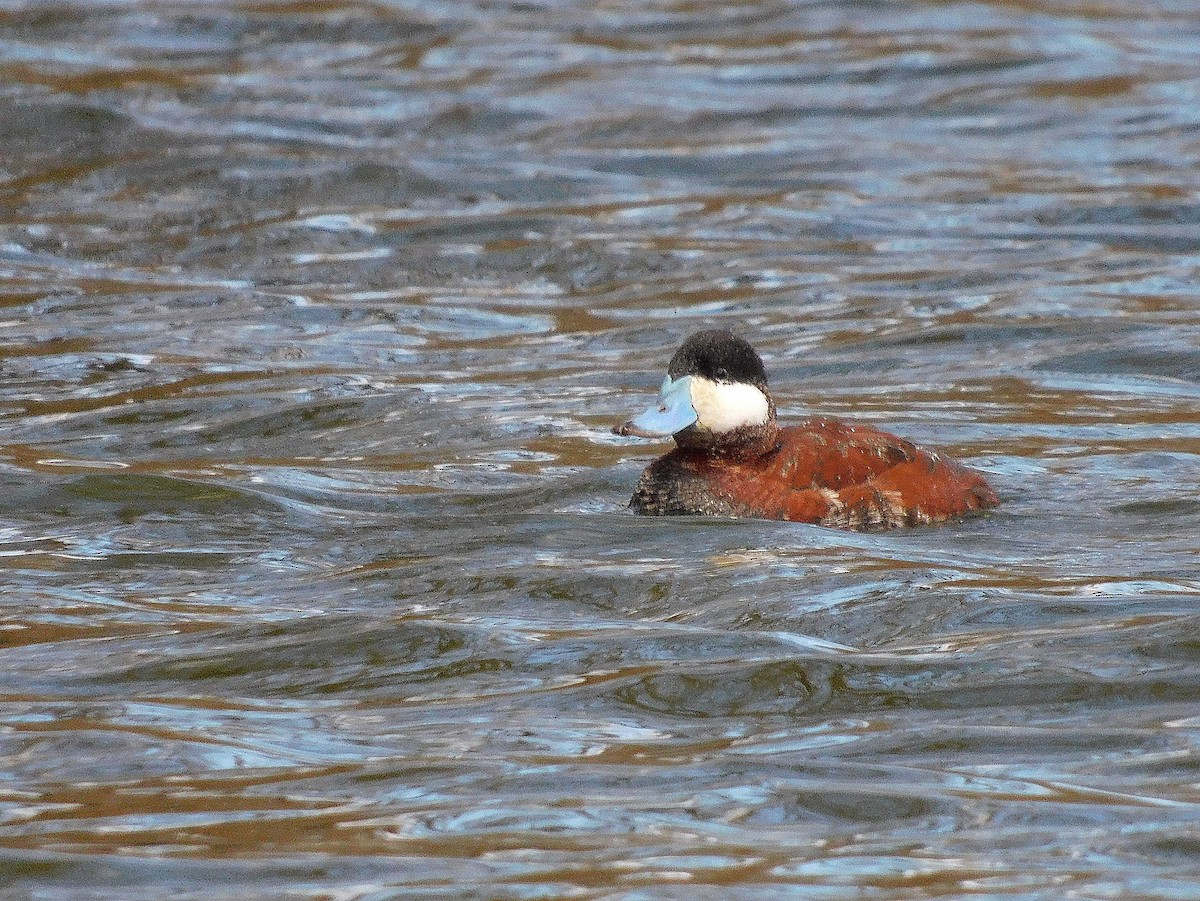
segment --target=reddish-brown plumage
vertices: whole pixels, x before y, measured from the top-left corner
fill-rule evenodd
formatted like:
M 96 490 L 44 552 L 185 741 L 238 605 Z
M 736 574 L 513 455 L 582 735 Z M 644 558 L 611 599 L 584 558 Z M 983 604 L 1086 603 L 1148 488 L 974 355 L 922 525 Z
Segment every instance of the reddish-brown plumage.
M 777 441 L 758 455 L 725 456 L 695 449 L 679 448 L 654 463 L 634 496 L 634 505 L 654 513 L 653 484 L 666 479 L 678 486 L 689 485 L 688 494 L 705 495 L 732 515 L 804 522 L 851 529 L 882 528 L 937 522 L 996 505 L 999 500 L 981 475 L 941 455 L 884 432 L 820 418 L 779 430 Z

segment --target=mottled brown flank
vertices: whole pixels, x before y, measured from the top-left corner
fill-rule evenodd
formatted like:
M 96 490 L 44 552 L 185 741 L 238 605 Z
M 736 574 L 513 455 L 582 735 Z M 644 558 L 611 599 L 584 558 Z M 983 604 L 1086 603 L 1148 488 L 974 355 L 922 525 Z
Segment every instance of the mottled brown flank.
M 884 529 L 942 521 L 996 505 L 1000 501 L 981 475 L 958 463 L 888 433 L 828 420 L 810 420 L 800 425 L 767 432 L 762 442 L 723 452 L 697 447 L 680 447 L 652 463 L 643 474 L 630 502 L 636 512 L 648 515 L 717 515 L 787 520 L 853 530 Z

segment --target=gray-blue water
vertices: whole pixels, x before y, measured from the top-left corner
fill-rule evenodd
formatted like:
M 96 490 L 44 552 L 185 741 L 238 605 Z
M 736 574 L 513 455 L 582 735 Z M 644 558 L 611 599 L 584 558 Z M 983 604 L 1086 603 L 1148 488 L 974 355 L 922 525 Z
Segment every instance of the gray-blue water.
M 1192 899 L 1200 896 L 1200 301 L 1200 8 L 1190 0 L 1011 2 L 67 2 L 0 2 L 0 893 L 7 899 L 736 899 Z M 608 427 L 649 402 L 681 337 L 712 325 L 736 329 L 763 352 L 783 419 L 815 411 L 876 425 L 948 451 L 984 471 L 1005 500 L 995 515 L 931 529 L 863 536 L 783 523 L 640 519 L 623 508 L 643 465 L 664 448 L 613 437 Z

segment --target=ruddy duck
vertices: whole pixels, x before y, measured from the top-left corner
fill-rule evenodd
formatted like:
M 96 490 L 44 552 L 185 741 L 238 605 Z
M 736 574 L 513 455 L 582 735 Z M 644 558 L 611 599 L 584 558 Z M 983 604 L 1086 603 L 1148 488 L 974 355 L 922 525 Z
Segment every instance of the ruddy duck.
M 616 434 L 658 438 L 672 435 L 678 447 L 646 468 L 629 503 L 637 513 L 648 515 L 709 515 L 787 520 L 847 529 L 865 530 L 938 522 L 997 505 L 1000 500 L 980 474 L 942 455 L 887 433 L 818 417 L 786 428 L 779 427 L 762 360 L 750 344 L 727 331 L 703 331 L 689 337 L 672 358 L 656 404 L 640 415 L 613 429 Z

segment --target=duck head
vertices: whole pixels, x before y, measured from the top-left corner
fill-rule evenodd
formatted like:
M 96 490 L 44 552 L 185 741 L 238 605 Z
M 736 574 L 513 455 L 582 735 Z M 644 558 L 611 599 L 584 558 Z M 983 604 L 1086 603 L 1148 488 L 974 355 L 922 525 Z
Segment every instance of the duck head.
M 672 358 L 656 403 L 639 415 L 614 428 L 615 434 L 651 438 L 673 437 L 679 447 L 700 448 L 718 452 L 774 440 L 777 435 L 775 406 L 768 390 L 766 374 L 761 358 L 749 343 L 728 331 L 715 330 L 698 332 L 687 339 Z

